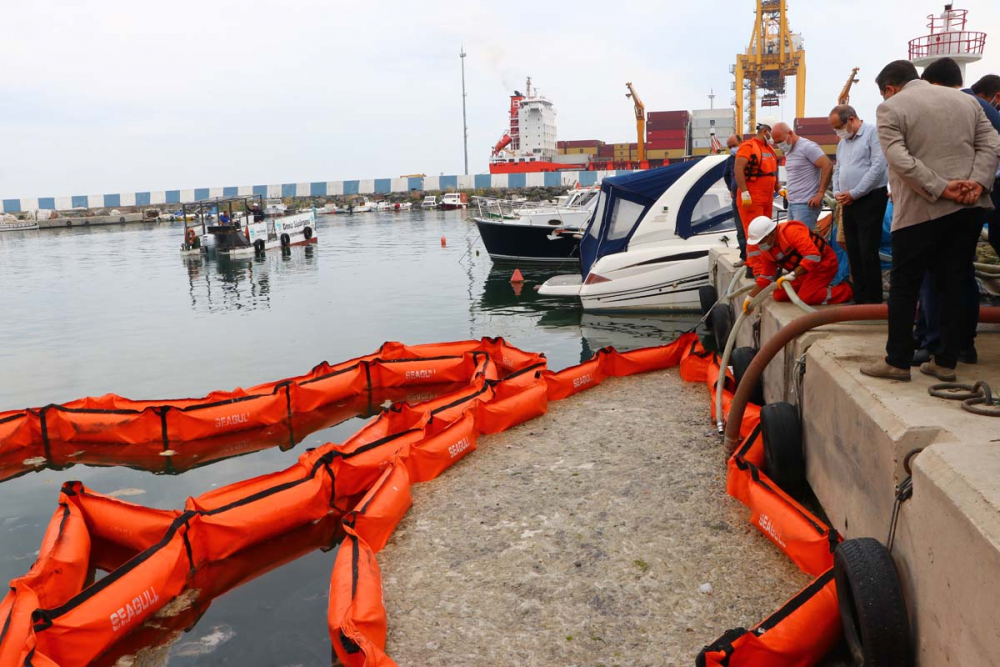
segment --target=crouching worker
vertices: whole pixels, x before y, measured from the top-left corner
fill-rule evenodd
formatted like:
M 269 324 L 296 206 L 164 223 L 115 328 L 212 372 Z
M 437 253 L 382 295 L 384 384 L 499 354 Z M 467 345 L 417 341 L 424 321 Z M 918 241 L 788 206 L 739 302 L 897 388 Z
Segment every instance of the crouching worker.
M 755 256 L 758 262 L 754 265 L 756 284 L 744 303 L 744 312 L 749 309 L 751 300 L 776 280 L 778 268 L 783 269 L 786 273 L 780 277 L 774 295 L 775 301 L 790 301 L 789 296 L 781 287 L 782 282 L 789 282 L 801 300 L 809 305 L 836 304 L 850 301 L 853 295 L 851 287 L 846 281 L 836 285 L 831 284 L 838 272 L 838 263 L 835 252 L 823 238 L 813 232 L 802 222 L 790 221 L 778 224 L 769 217 L 761 216 L 752 221 L 748 229 L 748 256 Z

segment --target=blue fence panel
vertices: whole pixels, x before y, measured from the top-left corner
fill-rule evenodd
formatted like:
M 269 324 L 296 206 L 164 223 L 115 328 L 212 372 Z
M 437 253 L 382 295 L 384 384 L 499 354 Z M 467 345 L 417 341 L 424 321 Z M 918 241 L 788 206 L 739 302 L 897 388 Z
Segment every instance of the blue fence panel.
M 441 190 L 458 190 L 458 179 L 456 175 L 452 175 L 450 176 L 441 176 L 439 179 L 439 185 Z
M 194 191 L 194 200 L 199 201 L 204 200 L 209 198 L 209 188 L 196 188 Z
M 38 205 L 39 209 L 55 210 L 55 202 L 54 198 L 50 197 L 44 197 L 38 199 Z
M 484 188 L 491 188 L 491 174 L 475 174 L 475 186 L 477 189 Z
M 104 208 L 115 208 L 120 207 L 120 194 L 106 194 L 103 196 L 104 204 Z
M 392 178 L 381 178 L 379 179 L 375 179 L 374 184 L 374 192 L 377 194 L 387 194 L 391 193 L 391 189 L 392 187 L 391 182 Z
M 526 188 L 526 173 L 510 173 L 508 176 L 508 188 Z
M 544 183 L 545 187 L 560 187 L 562 184 L 562 175 L 558 172 L 544 172 Z
M 228 186 L 223 188 L 223 197 L 234 197 L 238 196 L 239 187 L 235 186 Z
M 21 212 L 19 199 L 4 199 L 3 202 L 3 211 L 6 213 L 14 213 Z
M 422 191 L 423 189 L 423 177 L 408 177 L 408 189 L 411 191 L 415 190 Z
M 295 197 L 297 190 L 296 184 L 293 183 L 289 184 L 282 184 L 281 189 L 281 197 Z
M 578 174 L 578 179 L 581 186 L 591 186 L 596 184 L 597 180 L 597 173 L 593 171 L 579 171 Z
M 310 185 L 310 195 L 316 197 L 327 196 L 327 186 L 326 182 L 312 182 Z
M 255 196 L 259 195 L 267 198 L 267 185 L 254 185 L 252 191 Z
M 87 208 L 89 204 L 88 203 L 88 197 L 84 195 L 80 196 L 71 196 L 71 203 L 73 208 Z
M 171 191 L 165 191 L 165 197 L 166 203 L 171 204 L 179 204 L 181 199 L 181 194 L 179 190 L 173 190 Z
M 348 181 L 344 181 L 343 186 L 343 195 L 357 195 L 359 192 L 359 180 L 352 180 Z
M 151 192 L 135 192 L 135 198 L 136 206 L 147 206 L 151 205 Z

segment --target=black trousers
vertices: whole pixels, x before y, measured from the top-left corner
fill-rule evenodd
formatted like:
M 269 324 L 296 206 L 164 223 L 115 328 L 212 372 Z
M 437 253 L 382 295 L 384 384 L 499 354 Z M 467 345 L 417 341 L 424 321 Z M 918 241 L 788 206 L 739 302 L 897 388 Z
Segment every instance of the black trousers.
M 882 274 L 879 253 L 884 217 L 888 202 L 887 188 L 879 188 L 858 199 L 848 206 L 843 207 L 843 222 L 846 245 L 854 290 L 855 304 L 875 304 L 882 303 Z
M 732 208 L 734 217 L 737 240 L 740 251 L 740 257 L 744 262 L 746 259 L 746 238 L 741 220 L 738 201 L 739 203 L 738 193 L 733 197 Z
M 888 336 L 886 347 L 886 362 L 894 367 L 908 369 L 914 352 L 913 325 L 919 291 L 926 271 L 930 271 L 937 287 L 940 300 L 941 343 L 935 355 L 936 364 L 945 368 L 955 368 L 966 325 L 962 317 L 963 295 L 969 265 L 973 260 L 984 212 L 981 208 L 961 210 L 934 220 L 901 229 L 892 233 L 892 247 L 893 257 L 890 284 Z

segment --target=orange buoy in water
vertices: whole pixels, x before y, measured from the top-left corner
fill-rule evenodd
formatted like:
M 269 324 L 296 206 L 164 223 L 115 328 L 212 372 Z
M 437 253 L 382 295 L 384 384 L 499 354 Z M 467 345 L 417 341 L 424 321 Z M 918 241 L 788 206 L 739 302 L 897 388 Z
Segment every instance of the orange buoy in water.
M 510 280 L 511 284 L 520 284 L 524 282 L 523 276 L 519 269 L 520 268 L 516 268 Z
M 447 237 L 443 236 L 441 238 L 441 245 L 442 247 L 446 247 L 446 238 Z

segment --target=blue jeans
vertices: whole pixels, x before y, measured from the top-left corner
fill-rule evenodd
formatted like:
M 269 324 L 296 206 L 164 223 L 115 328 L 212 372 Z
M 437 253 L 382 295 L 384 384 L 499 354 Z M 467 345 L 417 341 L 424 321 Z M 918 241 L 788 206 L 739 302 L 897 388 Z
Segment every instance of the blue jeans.
M 821 210 L 820 208 L 812 208 L 806 203 L 789 203 L 787 211 L 789 220 L 799 221 L 805 224 L 811 231 L 815 231 L 815 229 Z

